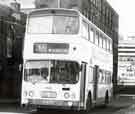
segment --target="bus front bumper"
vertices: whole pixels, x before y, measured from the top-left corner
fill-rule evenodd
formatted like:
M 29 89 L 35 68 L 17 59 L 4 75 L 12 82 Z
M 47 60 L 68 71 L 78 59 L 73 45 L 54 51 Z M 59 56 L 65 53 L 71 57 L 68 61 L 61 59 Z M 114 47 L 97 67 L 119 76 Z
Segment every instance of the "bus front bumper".
M 79 106 L 80 103 L 76 101 L 60 101 L 50 100 L 36 99 L 29 99 L 27 104 L 23 104 L 26 105 L 29 107 L 40 108 L 55 109 L 64 109 L 69 110 L 67 109 L 71 110 L 70 109 L 76 110 L 80 110 L 80 104 Z

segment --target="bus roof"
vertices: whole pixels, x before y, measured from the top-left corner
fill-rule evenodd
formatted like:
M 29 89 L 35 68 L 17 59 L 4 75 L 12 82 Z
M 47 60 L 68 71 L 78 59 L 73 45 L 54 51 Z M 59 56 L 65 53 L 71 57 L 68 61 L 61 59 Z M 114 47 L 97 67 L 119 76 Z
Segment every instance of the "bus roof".
M 74 9 L 70 9 L 58 8 L 43 8 L 41 9 L 37 9 L 33 10 L 28 14 L 31 15 L 36 15 L 49 14 L 64 14 L 75 15 L 79 15 L 79 11 L 78 11 Z
M 112 40 L 111 38 L 98 27 L 87 18 L 81 13 L 79 13 L 81 12 L 75 9 L 71 9 L 61 8 L 41 8 L 39 9 L 35 9 L 30 12 L 29 11 L 29 16 L 39 15 L 48 14 L 65 14 L 69 15 L 73 16 L 71 15 L 76 16 L 74 15 L 78 16 L 79 15 L 83 18 L 88 22 L 92 25 L 90 26 L 93 26 L 95 28 L 107 37 Z

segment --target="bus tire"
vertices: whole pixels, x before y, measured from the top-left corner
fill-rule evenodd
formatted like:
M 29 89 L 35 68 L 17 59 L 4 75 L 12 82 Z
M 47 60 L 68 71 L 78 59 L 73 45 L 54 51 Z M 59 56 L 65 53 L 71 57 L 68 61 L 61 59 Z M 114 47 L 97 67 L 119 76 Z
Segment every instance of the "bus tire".
M 105 107 L 109 104 L 109 99 L 108 90 L 105 95 L 105 99 L 104 103 Z
M 21 109 L 26 111 L 27 109 L 28 111 L 28 105 L 24 104 L 21 104 Z
M 89 94 L 87 98 L 86 105 L 86 112 L 89 113 L 91 111 L 92 107 L 92 103 L 91 94 Z

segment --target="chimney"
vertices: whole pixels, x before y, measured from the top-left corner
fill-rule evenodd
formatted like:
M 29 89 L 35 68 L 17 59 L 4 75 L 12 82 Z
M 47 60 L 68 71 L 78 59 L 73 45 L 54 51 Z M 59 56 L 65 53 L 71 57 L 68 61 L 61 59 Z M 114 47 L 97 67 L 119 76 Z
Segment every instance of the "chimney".
M 14 1 L 10 2 L 10 7 L 14 10 L 18 12 L 20 12 L 20 2 L 19 4 L 16 0 L 12 0 Z
M 61 0 L 35 0 L 35 6 L 37 9 L 40 8 L 58 8 L 59 4 L 58 2 Z

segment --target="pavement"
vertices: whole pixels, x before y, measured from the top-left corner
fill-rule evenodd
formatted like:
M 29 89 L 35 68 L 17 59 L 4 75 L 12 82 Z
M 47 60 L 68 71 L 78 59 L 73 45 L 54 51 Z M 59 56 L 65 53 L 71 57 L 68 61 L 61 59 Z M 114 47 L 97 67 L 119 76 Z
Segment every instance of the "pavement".
M 128 107 L 132 105 L 133 104 L 135 104 L 135 100 L 134 97 L 130 96 L 118 96 L 115 98 L 111 100 L 113 101 L 109 104 L 115 107 Z
M 114 114 L 135 114 L 135 105 L 134 105 L 130 106 L 130 107 L 119 111 Z
M 122 96 L 117 98 L 116 98 L 114 102 L 114 104 L 112 101 L 112 105 L 114 105 L 114 107 L 118 107 L 121 109 L 112 114 L 135 114 L 135 97 L 133 96 Z

